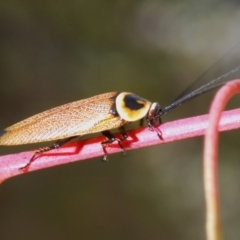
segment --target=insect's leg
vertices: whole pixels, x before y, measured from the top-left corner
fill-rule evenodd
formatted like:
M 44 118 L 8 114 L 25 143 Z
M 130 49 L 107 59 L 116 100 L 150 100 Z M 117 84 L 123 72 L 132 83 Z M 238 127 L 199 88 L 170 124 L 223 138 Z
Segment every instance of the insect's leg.
M 103 161 L 107 161 L 107 155 L 106 146 L 114 142 L 115 141 L 117 141 L 119 146 L 123 152 L 124 154 L 125 152 L 125 150 L 121 143 L 127 136 L 125 132 L 125 135 L 122 131 L 121 135 L 122 133 L 122 139 L 119 139 L 114 136 L 110 131 L 103 131 L 102 133 L 108 140 L 101 143 L 102 144 L 102 148 L 104 152 Z
M 58 141 L 51 146 L 46 147 L 42 148 L 37 151 L 36 151 L 27 164 L 23 167 L 19 168 L 20 171 L 26 171 L 33 161 L 35 160 L 36 156 L 49 151 L 60 147 L 64 145 L 74 139 L 80 137 L 78 136 L 74 136 L 72 137 L 71 137 L 61 140 Z
M 162 124 L 162 120 L 160 116 L 159 119 L 159 124 Z
M 121 135 L 121 139 L 119 140 L 123 141 L 128 138 L 128 136 L 123 126 L 122 125 L 119 129 Z
M 143 127 L 144 125 L 144 119 L 142 119 L 144 118 L 140 119 L 140 127 Z
M 155 125 L 151 120 L 147 119 L 147 125 L 150 130 L 156 132 L 158 136 L 160 139 L 160 140 L 164 140 L 162 136 L 162 133 L 160 129 L 159 131 L 158 127 L 157 129 Z M 161 121 L 161 120 L 162 119 L 158 120 Z

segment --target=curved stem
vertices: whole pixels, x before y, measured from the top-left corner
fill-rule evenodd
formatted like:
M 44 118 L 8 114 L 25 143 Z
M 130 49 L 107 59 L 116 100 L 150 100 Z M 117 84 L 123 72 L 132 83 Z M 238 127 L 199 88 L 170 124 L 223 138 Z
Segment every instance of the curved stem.
M 218 137 L 219 123 L 221 116 L 222 112 L 230 98 L 237 93 L 240 93 L 240 80 L 236 80 L 229 82 L 220 89 L 217 93 L 211 105 L 209 119 L 209 126 L 206 132 L 204 144 L 204 185 L 205 191 L 206 209 L 207 213 L 206 218 L 206 224 L 207 240 L 222 240 L 223 236 L 221 226 L 219 204 L 218 182 L 217 173 L 217 161 L 218 153 L 217 155 L 218 145 Z

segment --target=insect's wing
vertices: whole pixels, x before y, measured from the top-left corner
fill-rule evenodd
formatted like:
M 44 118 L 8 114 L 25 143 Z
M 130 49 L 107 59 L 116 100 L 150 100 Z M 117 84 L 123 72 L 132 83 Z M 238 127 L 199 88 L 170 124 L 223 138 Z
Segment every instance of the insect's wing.
M 118 127 L 125 124 L 116 114 L 114 116 L 115 99 L 117 92 L 108 93 L 99 95 L 86 99 L 66 104 L 43 112 L 33 116 L 11 126 L 0 132 L 0 145 L 17 145 L 40 142 L 62 139 L 73 136 L 79 136 L 90 133 L 103 131 L 109 129 Z

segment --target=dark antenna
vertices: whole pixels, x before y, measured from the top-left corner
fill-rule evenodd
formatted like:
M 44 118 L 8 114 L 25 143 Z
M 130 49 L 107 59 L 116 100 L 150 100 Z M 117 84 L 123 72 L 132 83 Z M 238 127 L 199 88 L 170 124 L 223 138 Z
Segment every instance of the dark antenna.
M 203 79 L 211 73 L 212 69 L 216 68 L 219 69 L 219 66 L 228 64 L 232 59 L 234 54 L 236 55 L 240 48 L 240 42 L 239 42 L 235 45 L 227 52 L 214 63 L 211 67 L 207 69 L 191 84 L 176 98 L 173 100 L 175 101 L 179 99 L 187 94 L 192 90 L 190 89 L 196 89 L 197 86 L 195 86 L 199 81 Z M 218 79 L 215 81 L 219 81 L 224 78 L 225 78 L 231 74 L 232 73 L 237 71 L 238 70 L 239 66 L 235 66 L 235 67 L 228 68 L 225 72 L 227 72 L 226 74 L 222 73 L 219 78 L 222 78 L 220 79 L 216 78 Z M 240 58 L 239 59 L 239 54 L 237 54 L 237 59 L 235 56 L 235 61 L 239 62 Z M 233 68 L 233 70 L 229 72 L 227 71 L 232 68 Z M 207 78 L 210 79 L 211 79 L 211 77 Z M 235 69 L 236 71 L 234 71 Z M 227 82 L 226 80 L 225 82 Z
M 212 80 L 193 91 L 179 98 L 170 104 L 160 110 L 159 115 L 159 117 L 165 114 L 171 110 L 184 103 L 190 100 L 191 99 L 195 98 L 195 97 L 210 91 L 218 88 L 222 86 L 227 82 L 230 80 L 226 80 L 222 82 L 219 81 L 221 80 L 236 72 L 240 69 L 240 66 L 239 66 L 224 74 L 217 78 Z

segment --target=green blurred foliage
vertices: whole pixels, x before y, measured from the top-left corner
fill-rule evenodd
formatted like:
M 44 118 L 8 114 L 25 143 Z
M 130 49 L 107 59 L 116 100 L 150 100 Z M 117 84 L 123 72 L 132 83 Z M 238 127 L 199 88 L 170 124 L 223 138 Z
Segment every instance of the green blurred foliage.
M 0 109 L 1 113 L 0 128 L 6 127 L 31 115 L 61 104 L 110 91 L 131 91 L 150 100 L 159 102 L 163 105 L 170 103 L 184 88 L 239 41 L 239 29 L 240 11 L 236 1 L 207 1 L 187 0 L 157 1 L 153 0 L 137 1 L 88 1 L 84 0 L 74 1 L 18 1 L 10 0 L 0 2 Z M 202 139 L 200 138 L 128 152 L 123 158 L 120 154 L 110 156 L 108 164 L 103 164 L 97 159 L 62 166 L 17 177 L 4 182 L 0 188 L 0 225 L 1 239 L 169 239 L 204 239 L 205 213 L 202 180 Z M 239 234 L 239 209 L 238 204 L 240 192 L 238 187 L 239 177 L 239 159 L 238 132 L 222 133 L 220 148 L 220 177 L 224 226 L 228 239 L 236 239 Z M 164 117 L 163 121 L 207 112 L 213 94 L 208 94 L 183 106 Z M 0 147 L 0 153 L 5 154 L 35 148 L 30 145 L 15 147 Z M 214 73 L 216 77 L 222 74 L 220 66 Z M 231 59 L 235 59 L 238 52 Z

